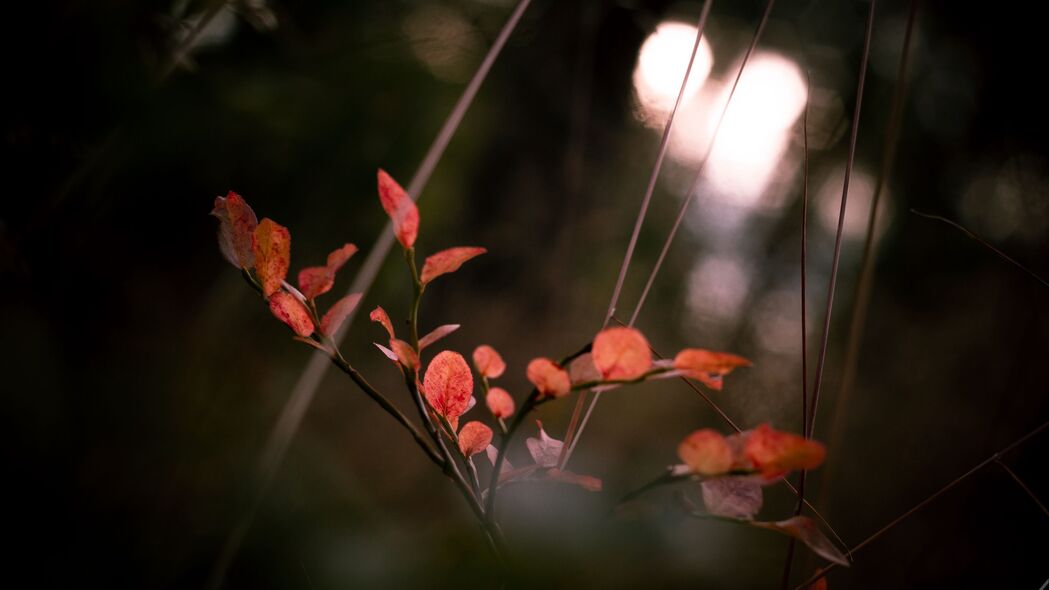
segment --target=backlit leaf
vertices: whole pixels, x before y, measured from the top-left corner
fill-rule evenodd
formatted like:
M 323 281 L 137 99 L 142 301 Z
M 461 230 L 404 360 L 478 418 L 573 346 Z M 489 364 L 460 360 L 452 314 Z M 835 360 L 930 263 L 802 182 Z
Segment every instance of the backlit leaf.
M 362 297 L 362 293 L 354 293 L 346 296 L 335 302 L 321 320 L 321 332 L 332 337 L 346 318 L 355 308 Z
M 513 398 L 504 389 L 497 387 L 490 388 L 486 397 L 486 404 L 489 410 L 495 418 L 499 419 L 511 416 L 514 412 L 515 406 Z
M 848 567 L 850 563 L 844 554 L 825 536 L 812 519 L 804 516 L 797 516 L 786 520 L 775 522 L 751 522 L 753 526 L 775 531 L 795 538 L 802 542 L 818 555 L 836 564 Z
M 440 326 L 424 336 L 419 341 L 419 349 L 420 351 L 424 349 L 460 328 L 460 324 L 448 324 Z
M 268 297 L 277 291 L 287 274 L 290 262 L 290 233 L 286 228 L 265 217 L 259 224 L 254 232 L 253 249 L 257 274 L 261 283 L 264 295 Z
M 378 343 L 373 343 L 386 357 L 395 363 L 399 363 L 399 357 L 394 351 L 389 348 Z
M 594 365 L 605 380 L 630 380 L 641 376 L 652 367 L 651 353 L 648 342 L 638 330 L 626 327 L 614 327 L 605 329 L 598 333 L 593 342 L 592 355 Z
M 384 170 L 379 169 L 377 174 L 378 180 L 378 193 L 383 208 L 392 220 L 395 236 L 405 250 L 411 249 L 416 241 L 419 224 L 419 214 L 416 205 L 404 189 L 391 177 Z
M 546 358 L 535 358 L 527 365 L 526 374 L 529 381 L 534 385 L 541 395 L 552 397 L 561 397 L 568 394 L 572 388 L 568 374 L 561 367 L 551 360 Z
M 309 337 L 314 331 L 314 324 L 307 309 L 296 297 L 284 291 L 276 291 L 269 299 L 269 306 L 273 315 L 289 326 L 299 337 Z
M 471 259 L 487 252 L 486 248 L 476 247 L 455 247 L 437 253 L 427 257 L 422 269 L 420 279 L 424 285 L 441 275 L 453 272 L 459 269 L 462 264 Z
M 354 244 L 346 244 L 328 255 L 326 266 L 308 267 L 300 271 L 298 278 L 299 288 L 307 299 L 312 299 L 327 292 L 333 287 L 336 274 L 339 270 L 358 249 Z
M 234 265 L 246 269 L 254 267 L 253 237 L 258 223 L 254 212 L 239 194 L 231 191 L 224 197 L 216 197 L 211 214 L 217 217 L 220 221 L 218 236 L 220 248 L 225 258 Z
M 674 367 L 684 373 L 687 377 L 695 379 L 715 390 L 722 390 L 723 377 L 731 372 L 736 368 L 748 366 L 752 364 L 749 360 L 733 354 L 692 348 L 683 350 L 677 354 L 674 360 Z
M 534 438 L 530 437 L 526 439 L 526 445 L 530 454 L 537 465 L 548 468 L 556 467 L 563 447 L 563 442 L 555 439 L 549 436 L 544 429 L 541 422 L 537 420 L 537 424 L 539 429 L 539 438 Z
M 452 351 L 441 351 L 430 363 L 426 371 L 423 384 L 427 401 L 436 412 L 450 421 L 457 418 L 467 410 L 473 389 L 473 377 L 469 367 L 462 355 Z
M 474 366 L 479 374 L 487 378 L 498 378 L 504 373 L 506 366 L 502 358 L 494 348 L 488 345 L 479 345 L 473 352 L 472 357 Z
M 395 335 L 391 320 L 388 315 L 382 307 L 377 307 L 370 312 L 370 319 L 374 322 L 380 323 L 385 328 L 391 339 L 395 338 Z
M 326 259 L 326 267 L 334 274 L 338 272 L 345 264 L 359 249 L 354 244 L 346 243 L 341 247 L 331 252 Z
M 733 452 L 723 435 L 711 429 L 702 429 L 694 432 L 687 436 L 678 446 L 678 454 L 681 460 L 691 468 L 693 472 L 702 475 L 717 475 L 725 473 L 731 469 L 733 462 Z
M 469 457 L 485 450 L 490 444 L 493 437 L 493 433 L 491 429 L 483 423 L 476 421 L 472 421 L 465 424 L 460 431 L 458 435 L 459 441 L 459 446 L 464 456 Z
M 418 356 L 410 344 L 402 340 L 391 338 L 390 345 L 399 362 L 406 367 L 414 370 L 418 370 L 421 364 Z
M 744 450 L 745 455 L 766 478 L 774 478 L 792 470 L 814 469 L 823 463 L 826 452 L 825 447 L 820 443 L 795 434 L 774 430 L 767 424 L 762 424 L 752 431 L 746 439 Z
M 762 508 L 763 496 L 761 483 L 753 477 L 741 476 L 729 476 L 704 480 L 701 484 L 703 501 L 707 511 L 712 514 L 725 517 L 750 520 Z

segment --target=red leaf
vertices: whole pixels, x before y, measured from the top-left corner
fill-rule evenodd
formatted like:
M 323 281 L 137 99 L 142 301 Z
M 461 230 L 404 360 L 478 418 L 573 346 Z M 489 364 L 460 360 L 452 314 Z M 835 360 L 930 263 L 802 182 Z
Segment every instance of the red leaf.
M 462 264 L 471 259 L 487 252 L 486 248 L 476 247 L 454 247 L 427 257 L 423 266 L 420 279 L 424 285 L 429 283 L 438 276 L 458 270 Z
M 733 462 L 733 454 L 730 445 L 721 434 L 711 429 L 702 429 L 694 432 L 687 436 L 678 446 L 678 454 L 682 461 L 689 466 L 693 472 L 702 475 L 717 475 L 725 473 L 731 469 Z
M 226 197 L 216 197 L 211 214 L 217 217 L 220 221 L 218 236 L 220 248 L 226 259 L 233 264 L 241 268 L 248 269 L 253 267 L 255 259 L 252 245 L 254 233 L 258 223 L 254 212 L 241 196 L 231 190 Z
M 489 427 L 478 421 L 471 421 L 464 425 L 458 435 L 459 441 L 459 446 L 464 456 L 469 457 L 485 450 L 491 442 L 493 437 L 493 432 Z
M 716 352 L 703 349 L 685 349 L 678 353 L 674 360 L 674 368 L 684 372 L 686 376 L 698 380 L 714 390 L 722 390 L 723 377 L 739 367 L 751 366 L 751 362 L 744 358 L 730 353 Z
M 253 247 L 257 274 L 261 282 L 264 296 L 268 297 L 280 289 L 281 283 L 287 275 L 290 262 L 290 233 L 286 228 L 265 217 L 254 232 Z
M 410 344 L 402 340 L 391 338 L 390 343 L 391 347 L 401 364 L 410 369 L 417 370 L 420 366 L 420 361 L 418 356 Z
M 307 299 L 312 299 L 329 291 L 333 286 L 337 271 L 342 267 L 357 250 L 356 246 L 352 244 L 346 244 L 328 255 L 326 267 L 309 267 L 301 270 L 298 276 L 299 288 Z
M 329 336 L 333 336 L 346 318 L 354 309 L 357 305 L 362 297 L 362 293 L 354 293 L 346 296 L 336 302 L 321 319 L 321 332 Z
M 541 422 L 537 420 L 537 424 L 539 428 L 539 438 L 526 438 L 526 445 L 535 463 L 542 467 L 549 468 L 556 467 L 560 457 L 563 447 L 563 442 L 549 436 L 545 431 Z
M 276 291 L 269 299 L 269 306 L 273 315 L 289 326 L 299 337 L 309 337 L 314 331 L 314 324 L 307 309 L 296 297 L 284 291 Z
M 383 170 L 378 169 L 378 187 L 379 197 L 383 208 L 392 220 L 395 235 L 405 250 L 411 249 L 416 241 L 419 223 L 419 214 L 415 203 L 399 184 Z
M 307 299 L 314 299 L 318 296 L 327 292 L 334 286 L 334 275 L 328 271 L 327 267 L 308 267 L 301 270 L 298 275 L 298 285 L 300 290 Z
M 513 398 L 504 389 L 497 387 L 493 387 L 489 391 L 486 397 L 486 404 L 489 410 L 495 418 L 499 419 L 511 416 L 514 412 L 515 406 Z
M 704 480 L 701 484 L 703 501 L 707 511 L 712 514 L 725 517 L 750 520 L 761 509 L 763 502 L 763 493 L 761 485 L 753 476 L 743 476 L 739 477 L 720 477 Z
M 542 395 L 557 398 L 568 394 L 572 388 L 568 374 L 561 367 L 551 360 L 546 358 L 535 358 L 527 365 L 526 374 L 528 379 Z
M 652 367 L 651 353 L 648 342 L 638 330 L 626 327 L 614 327 L 600 331 L 593 341 L 592 356 L 595 366 L 605 380 L 630 380 L 640 377 Z
M 382 307 L 376 307 L 370 314 L 370 319 L 374 322 L 380 323 L 387 331 L 391 339 L 395 338 L 394 330 L 390 319 L 388 315 Z
M 601 492 L 603 486 L 601 480 L 593 476 L 577 474 L 572 472 L 560 470 L 556 468 L 551 468 L 546 473 L 546 479 L 560 483 L 578 486 L 588 491 L 595 492 Z
M 836 564 L 847 567 L 851 564 L 846 557 L 820 530 L 813 520 L 804 516 L 797 516 L 786 520 L 775 522 L 753 522 L 752 525 L 757 527 L 775 531 L 795 538 L 802 542 L 818 555 Z
M 745 439 L 744 454 L 766 478 L 774 478 L 792 470 L 813 469 L 823 463 L 826 451 L 822 444 L 791 433 L 776 431 L 767 424 L 761 424 Z
M 504 373 L 506 366 L 502 358 L 496 350 L 488 345 L 480 345 L 474 350 L 472 355 L 474 366 L 480 375 L 487 378 L 498 378 Z
M 462 355 L 452 351 L 442 351 L 429 363 L 424 378 L 424 388 L 427 401 L 436 412 L 450 421 L 457 418 L 467 410 L 473 389 L 473 377 L 468 365 Z
M 459 329 L 460 325 L 458 324 L 448 324 L 440 326 L 424 336 L 419 341 L 419 350 L 421 351 L 448 335 Z

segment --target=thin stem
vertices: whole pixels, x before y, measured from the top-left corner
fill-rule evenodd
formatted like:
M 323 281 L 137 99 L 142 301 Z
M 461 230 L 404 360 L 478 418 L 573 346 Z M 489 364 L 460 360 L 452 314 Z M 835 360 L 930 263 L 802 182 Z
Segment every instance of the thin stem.
M 1040 500 L 1037 496 L 1016 473 L 997 457 L 995 461 L 1018 485 L 1030 498 L 1045 515 L 1049 517 L 1049 509 Z
M 1045 286 L 1049 288 L 1049 282 L 990 243 L 975 233 L 956 222 L 942 216 L 921 212 L 911 208 L 910 212 L 919 216 L 943 222 L 961 231 L 971 238 L 992 251 L 1004 260 L 1015 266 Z
M 891 109 L 882 156 L 882 164 L 876 183 L 869 211 L 863 252 L 860 264 L 859 278 L 855 289 L 853 309 L 851 315 L 841 379 L 830 427 L 830 435 L 827 440 L 829 449 L 841 449 L 844 432 L 843 422 L 853 391 L 862 340 L 871 297 L 874 275 L 874 242 L 880 202 L 886 185 L 891 177 L 901 129 L 908 87 L 908 69 L 919 0 L 911 0 L 898 68 Z M 833 468 L 833 463 L 828 463 L 824 472 L 824 481 L 834 481 L 829 474 Z
M 613 508 L 613 511 L 622 505 L 639 497 L 649 491 L 656 488 L 680 482 L 697 479 L 694 474 L 675 475 L 672 469 L 667 469 L 664 473 L 641 486 L 623 495 Z
M 808 124 L 811 90 L 811 77 L 806 70 L 807 93 L 802 123 L 803 149 L 803 169 L 800 261 L 801 337 L 801 419 L 803 435 L 808 432 L 807 367 L 807 260 L 809 165 Z M 790 537 L 781 583 L 781 589 L 788 589 L 796 546 L 796 538 Z M 802 470 L 799 475 L 798 484 L 798 500 L 795 507 L 794 516 L 801 515 L 805 502 L 805 489 L 807 470 Z
M 507 429 L 506 433 L 502 438 L 492 469 L 489 482 L 487 499 L 484 512 L 490 522 L 495 522 L 495 501 L 497 493 L 499 479 L 503 462 L 513 436 L 525 418 L 539 402 L 539 393 L 538 389 L 533 389 Z
M 829 341 L 832 314 L 843 236 L 843 232 L 847 206 L 847 200 L 852 170 L 854 165 L 865 81 L 870 51 L 876 5 L 876 0 L 871 0 L 866 23 L 866 28 L 856 92 L 856 101 L 852 119 L 848 154 L 844 177 L 842 194 L 827 296 L 821 347 L 817 363 L 811 411 L 808 430 L 805 434 L 810 438 L 814 430 L 820 397 L 824 369 Z
M 857 552 L 880 537 L 884 534 L 915 513 L 976 473 L 989 464 L 999 460 L 1004 455 L 1023 444 L 1049 427 L 1049 420 L 1034 429 L 984 460 L 960 476 L 950 482 L 881 528 L 851 549 L 850 555 Z M 838 565 L 832 563 L 796 587 L 796 590 L 801 590 L 809 586 L 823 577 Z
M 226 5 L 229 0 L 214 0 L 194 26 L 172 51 L 166 64 L 161 70 L 157 81 L 158 85 L 165 80 L 172 74 L 184 56 L 211 22 Z

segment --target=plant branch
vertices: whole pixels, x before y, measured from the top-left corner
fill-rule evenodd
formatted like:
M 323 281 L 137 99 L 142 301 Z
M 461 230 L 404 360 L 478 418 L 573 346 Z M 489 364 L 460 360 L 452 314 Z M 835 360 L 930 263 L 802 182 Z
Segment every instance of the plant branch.
M 1049 427 L 1049 420 L 1034 429 L 979 463 L 968 471 L 953 480 L 881 528 L 851 549 L 849 555 L 857 552 L 880 537 L 915 513 L 976 473 L 992 462 L 999 461 L 1002 456 L 1023 444 Z M 837 564 L 830 564 L 796 587 L 796 590 L 802 590 L 822 578 L 835 568 Z
M 1043 513 L 1049 516 L 1049 509 L 1040 500 L 1037 496 L 1014 471 L 1010 468 L 998 457 L 996 457 L 995 461 L 1017 484 L 1031 499 Z
M 489 522 L 495 522 L 495 503 L 502 464 L 513 436 L 523 421 L 526 415 L 540 403 L 538 389 L 533 389 L 524 403 L 511 422 L 501 440 L 502 443 L 498 449 L 497 455 L 492 467 L 492 471 L 489 480 L 488 493 L 484 511 Z

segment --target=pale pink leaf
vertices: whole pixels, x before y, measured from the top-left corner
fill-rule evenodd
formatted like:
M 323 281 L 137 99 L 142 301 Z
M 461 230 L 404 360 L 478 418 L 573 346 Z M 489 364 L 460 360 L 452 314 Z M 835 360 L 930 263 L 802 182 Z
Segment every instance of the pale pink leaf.
M 813 520 L 804 516 L 797 516 L 786 520 L 775 522 L 752 522 L 751 525 L 779 532 L 797 539 L 809 547 L 813 552 L 827 560 L 842 566 L 848 567 L 850 563 L 846 557 L 824 534 Z
M 346 296 L 336 302 L 321 319 L 321 332 L 329 336 L 333 336 L 343 322 L 358 304 L 362 296 L 362 293 L 354 293 Z
M 490 463 L 494 466 L 498 456 L 498 450 L 494 445 L 489 444 L 486 449 L 486 454 Z M 501 468 L 501 475 L 514 470 L 508 459 L 504 458 Z
M 392 350 L 378 343 L 373 343 L 385 356 L 395 363 L 399 363 L 399 359 L 397 354 Z
M 529 437 L 526 441 L 526 445 L 535 463 L 539 466 L 549 468 L 556 467 L 562 451 L 563 446 L 563 442 L 555 439 L 549 436 L 544 429 L 541 422 L 537 420 L 537 424 L 539 429 L 539 437 L 535 438 Z
M 448 335 L 459 329 L 460 325 L 458 324 L 448 324 L 440 326 L 424 336 L 419 341 L 419 350 L 421 351 Z
M 586 353 L 574 359 L 570 362 L 567 368 L 571 382 L 574 385 L 581 383 L 588 383 L 601 380 L 602 376 L 594 364 L 592 353 Z
M 601 480 L 593 476 L 577 474 L 572 472 L 560 470 L 556 468 L 550 468 L 545 475 L 546 479 L 556 482 L 577 486 L 592 492 L 601 492 L 603 486 Z
M 753 477 L 744 477 L 719 477 L 705 480 L 701 483 L 702 497 L 707 511 L 712 514 L 725 517 L 750 520 L 761 509 L 763 500 L 762 484 Z
M 459 269 L 462 264 L 471 259 L 487 252 L 486 248 L 476 247 L 455 247 L 433 254 L 426 259 L 421 272 L 420 280 L 424 285 L 441 275 L 453 272 Z

